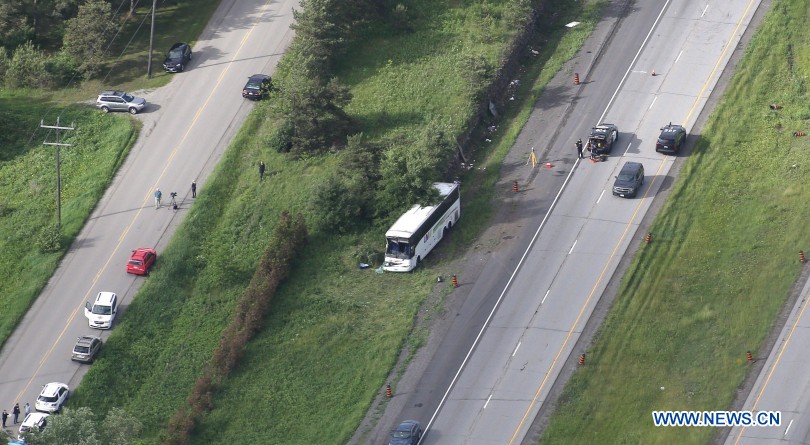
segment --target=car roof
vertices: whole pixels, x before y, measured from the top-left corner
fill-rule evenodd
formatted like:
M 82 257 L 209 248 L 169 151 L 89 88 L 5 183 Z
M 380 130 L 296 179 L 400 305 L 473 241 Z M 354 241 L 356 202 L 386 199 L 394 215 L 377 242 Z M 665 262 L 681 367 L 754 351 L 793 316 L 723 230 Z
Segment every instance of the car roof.
M 261 74 L 254 74 L 249 77 L 249 79 L 254 80 L 259 80 L 270 79 L 270 77 L 269 75 Z
M 66 384 L 58 382 L 52 382 L 45 385 L 42 390 L 40 394 L 51 396 L 55 395 L 58 389 L 63 387 L 67 389 L 68 387 Z
M 413 420 L 405 420 L 400 423 L 397 429 L 400 430 L 411 430 L 413 426 L 417 426 L 417 427 L 421 424 L 417 421 Z
M 640 167 L 644 167 L 641 163 L 632 161 L 627 161 L 622 168 L 622 171 L 627 170 L 636 170 Z
M 136 257 L 136 256 L 140 257 L 145 255 L 146 253 L 150 253 L 154 252 L 154 249 L 148 248 L 138 248 L 133 251 L 132 256 L 132 257 Z
M 107 95 L 122 96 L 127 93 L 122 91 L 114 90 L 104 90 L 99 93 L 99 95 Z
M 96 298 L 96 303 L 110 303 L 115 295 L 115 293 L 113 292 L 107 292 L 101 291 L 103 292 L 99 292 Z
M 38 423 L 41 419 L 49 417 L 49 414 L 40 412 L 32 412 L 28 414 L 27 414 L 23 422 L 23 425 L 30 425 Z M 26 424 L 26 421 L 28 421 L 28 424 Z
M 96 340 L 100 340 L 100 338 L 95 336 L 82 336 L 77 339 L 77 345 L 81 344 L 85 344 L 89 345 L 92 341 Z
M 174 44 L 173 44 L 171 48 L 169 49 L 175 49 L 182 46 L 187 46 L 187 44 L 183 42 L 178 42 Z

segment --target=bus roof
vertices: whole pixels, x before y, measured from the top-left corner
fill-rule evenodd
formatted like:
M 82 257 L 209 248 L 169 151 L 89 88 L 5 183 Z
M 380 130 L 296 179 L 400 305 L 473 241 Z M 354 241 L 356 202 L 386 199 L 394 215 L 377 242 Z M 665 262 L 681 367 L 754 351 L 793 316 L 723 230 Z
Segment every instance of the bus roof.
M 427 206 L 423 207 L 417 204 L 413 206 L 396 221 L 386 233 L 386 238 L 409 238 L 423 223 L 432 213 L 437 206 Z M 450 194 L 459 185 L 454 183 L 434 183 L 433 186 L 438 190 L 441 197 L 444 198 Z

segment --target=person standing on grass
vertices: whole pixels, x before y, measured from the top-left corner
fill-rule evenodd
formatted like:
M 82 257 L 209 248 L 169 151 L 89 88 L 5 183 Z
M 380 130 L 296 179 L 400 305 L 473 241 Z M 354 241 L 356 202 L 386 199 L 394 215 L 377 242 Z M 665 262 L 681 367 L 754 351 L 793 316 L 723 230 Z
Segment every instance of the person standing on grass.
M 265 171 L 266 167 L 264 162 L 262 161 L 260 161 L 259 165 L 259 169 L 260 181 L 264 179 L 263 178 Z
M 192 198 L 196 198 L 196 181 L 193 181 L 191 184 L 191 186 Z
M 19 403 L 15 403 L 15 404 L 12 410 L 14 424 L 16 424 L 20 421 L 18 419 L 21 411 L 20 410 Z

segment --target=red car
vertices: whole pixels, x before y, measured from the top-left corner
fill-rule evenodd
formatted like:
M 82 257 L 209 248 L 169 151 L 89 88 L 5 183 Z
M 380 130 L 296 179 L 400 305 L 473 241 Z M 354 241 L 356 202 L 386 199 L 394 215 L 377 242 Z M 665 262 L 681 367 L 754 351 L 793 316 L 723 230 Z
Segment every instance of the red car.
M 138 275 L 146 275 L 154 264 L 157 256 L 155 250 L 150 248 L 141 248 L 133 250 L 126 269 L 127 273 L 130 273 Z

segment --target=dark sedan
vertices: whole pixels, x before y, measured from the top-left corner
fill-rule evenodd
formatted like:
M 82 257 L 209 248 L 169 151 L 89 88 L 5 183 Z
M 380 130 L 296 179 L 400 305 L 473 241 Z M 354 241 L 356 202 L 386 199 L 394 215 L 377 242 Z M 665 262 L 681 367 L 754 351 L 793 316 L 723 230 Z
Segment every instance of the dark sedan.
M 258 100 L 267 96 L 271 88 L 271 77 L 263 74 L 255 74 L 250 76 L 242 91 L 242 97 L 253 100 Z

